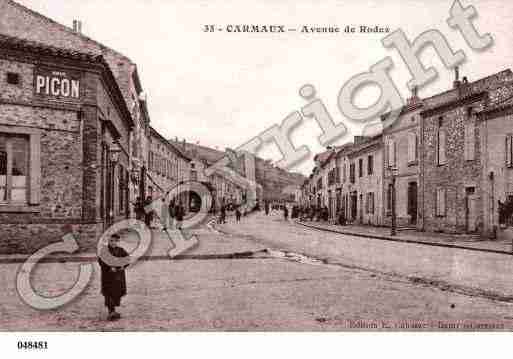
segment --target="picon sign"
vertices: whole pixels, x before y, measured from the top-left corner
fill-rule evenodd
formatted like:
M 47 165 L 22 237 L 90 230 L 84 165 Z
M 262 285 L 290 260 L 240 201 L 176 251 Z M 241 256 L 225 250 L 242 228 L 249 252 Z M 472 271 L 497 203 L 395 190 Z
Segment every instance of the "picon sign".
M 64 70 L 44 68 L 39 67 L 35 69 L 34 78 L 34 86 L 35 94 L 39 96 L 59 98 L 60 99 L 73 99 L 78 100 L 81 96 L 81 76 L 79 72 Z

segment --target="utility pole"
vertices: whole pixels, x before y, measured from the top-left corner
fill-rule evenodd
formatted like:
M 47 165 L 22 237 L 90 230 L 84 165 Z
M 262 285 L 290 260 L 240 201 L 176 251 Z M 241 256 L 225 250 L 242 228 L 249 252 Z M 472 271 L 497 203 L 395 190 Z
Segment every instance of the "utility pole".
M 391 227 L 391 236 L 396 236 L 397 233 L 396 228 L 397 224 L 396 223 L 396 180 L 397 168 L 390 168 L 392 184 L 391 195 L 392 224 Z

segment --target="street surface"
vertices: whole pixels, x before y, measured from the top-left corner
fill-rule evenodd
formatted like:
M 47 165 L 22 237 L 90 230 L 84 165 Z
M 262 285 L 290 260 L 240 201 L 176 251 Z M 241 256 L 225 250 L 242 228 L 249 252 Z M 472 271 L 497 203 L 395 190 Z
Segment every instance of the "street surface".
M 19 299 L 15 286 L 15 276 L 21 264 L 1 264 L 0 330 L 60 331 L 64 330 L 101 331 L 139 330 L 162 331 L 236 330 L 249 331 L 278 330 L 295 330 L 422 329 L 453 329 L 459 325 L 474 325 L 473 329 L 513 329 L 513 305 L 506 296 L 513 294 L 511 282 L 505 283 L 508 273 L 495 273 L 495 280 L 489 271 L 504 271 L 512 260 L 510 256 L 447 249 L 350 237 L 309 229 L 284 220 L 279 215 L 267 217 L 260 212 L 235 224 L 232 217 L 226 225 L 216 226 L 222 233 L 205 227 L 193 231 L 199 238 L 200 244 L 187 254 L 196 255 L 198 259 L 141 261 L 127 272 L 128 292 L 119 309 L 124 318 L 115 322 L 106 322 L 106 312 L 100 292 L 99 269 L 96 263 L 94 278 L 87 290 L 75 301 L 58 310 L 45 312 L 31 309 Z M 56 295 L 74 283 L 80 263 L 40 263 L 32 279 L 35 290 L 47 296 Z M 149 255 L 164 255 L 170 246 L 166 236 L 159 232 Z M 221 254 L 255 251 L 255 256 L 241 259 L 225 259 Z M 469 268 L 479 264 L 484 271 Z M 130 248 L 132 239 L 128 237 L 126 245 Z M 468 278 L 478 273 L 479 278 Z

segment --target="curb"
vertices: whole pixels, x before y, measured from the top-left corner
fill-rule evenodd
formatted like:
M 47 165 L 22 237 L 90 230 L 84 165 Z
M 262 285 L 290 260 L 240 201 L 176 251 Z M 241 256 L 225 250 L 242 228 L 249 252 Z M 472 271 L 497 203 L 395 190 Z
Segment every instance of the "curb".
M 252 258 L 258 254 L 266 253 L 266 249 L 261 250 L 218 254 L 199 254 L 181 255 L 171 258 L 167 255 L 142 256 L 138 261 L 177 260 L 201 260 L 224 259 L 245 259 Z M 74 263 L 95 262 L 99 259 L 96 254 L 85 254 L 85 255 L 54 257 L 48 257 L 40 259 L 37 263 Z M 29 260 L 31 256 L 22 257 L 18 256 L 13 258 L 0 258 L 0 264 L 16 264 L 35 261 Z
M 439 247 L 465 250 L 498 254 L 513 256 L 513 252 L 482 248 L 471 247 L 460 245 L 456 245 L 415 240 L 394 237 L 388 236 L 382 236 L 371 234 L 364 234 L 355 232 L 341 231 L 309 225 L 301 222 L 295 222 L 295 223 L 309 228 L 327 232 L 366 238 L 405 243 L 426 245 L 427 246 Z

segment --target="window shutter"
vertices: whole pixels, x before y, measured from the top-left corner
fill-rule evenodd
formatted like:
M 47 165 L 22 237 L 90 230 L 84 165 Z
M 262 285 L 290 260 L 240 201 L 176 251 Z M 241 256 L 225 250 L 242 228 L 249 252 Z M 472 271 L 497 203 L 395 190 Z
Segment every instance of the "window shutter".
M 390 140 L 389 145 L 388 152 L 388 156 L 389 162 L 388 160 L 389 167 L 391 167 L 395 166 L 396 162 L 396 149 L 395 142 L 394 140 Z
M 40 150 L 41 138 L 40 134 L 31 134 L 30 137 L 30 186 L 29 205 L 36 205 L 40 204 L 40 185 L 41 171 Z
M 441 204 L 440 208 L 441 216 L 445 216 L 446 212 L 446 190 L 442 188 L 441 191 Z
M 408 162 L 414 162 L 416 158 L 415 153 L 415 141 L 416 141 L 415 137 L 416 137 L 414 133 L 409 133 L 408 136 Z
M 394 167 L 398 166 L 397 165 L 397 145 L 395 141 L 393 143 L 393 162 L 392 162 Z
M 439 130 L 438 141 L 438 164 L 445 164 L 446 162 L 446 134 L 444 130 Z
M 465 137 L 464 154 L 465 160 L 474 160 L 475 150 L 475 144 L 474 125 L 472 124 L 468 124 L 465 128 Z
M 511 135 L 506 135 L 506 166 L 508 167 L 512 167 L 513 157 L 512 159 L 512 154 L 513 136 Z
M 443 188 L 438 188 L 436 194 L 436 215 L 439 216 L 445 216 L 446 210 L 446 190 Z

